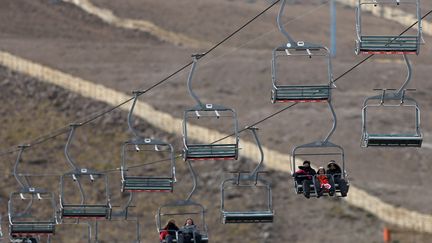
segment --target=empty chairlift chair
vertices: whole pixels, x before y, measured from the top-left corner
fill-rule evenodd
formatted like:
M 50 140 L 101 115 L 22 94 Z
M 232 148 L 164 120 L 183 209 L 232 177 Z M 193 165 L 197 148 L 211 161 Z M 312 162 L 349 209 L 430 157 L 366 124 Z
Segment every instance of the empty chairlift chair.
M 238 223 L 272 223 L 273 221 L 274 213 L 272 207 L 272 199 L 271 188 L 270 184 L 266 181 L 262 179 L 258 178 L 255 179 L 250 177 L 242 178 L 242 173 L 239 173 L 237 178 L 231 178 L 223 181 L 221 188 L 222 195 L 221 202 L 221 215 L 223 224 Z M 265 195 L 267 202 L 267 207 L 261 210 L 243 210 L 239 211 L 227 210 L 225 208 L 225 192 L 231 188 L 241 188 L 239 187 L 248 188 L 264 188 L 266 195 Z
M 188 89 L 191 96 L 197 103 L 197 106 L 184 111 L 183 128 L 183 140 L 184 144 L 183 153 L 184 160 L 236 160 L 238 157 L 239 142 L 237 114 L 234 110 L 220 105 L 210 104 L 205 104 L 200 101 L 198 97 L 193 91 L 191 85 L 193 76 L 198 60 L 202 55 L 193 55 L 193 64 L 188 79 Z M 222 118 L 231 120 L 229 126 L 233 128 L 232 133 L 232 137 L 227 138 L 228 142 L 221 143 L 221 142 L 193 143 L 189 135 L 190 121 L 193 119 L 201 119 L 222 120 Z
M 330 100 L 331 95 L 332 77 L 332 68 L 330 54 L 328 48 L 321 45 L 303 42 L 304 41 L 295 41 L 284 28 L 281 22 L 281 20 L 286 2 L 286 0 L 282 0 L 281 7 L 277 19 L 278 27 L 280 31 L 287 39 L 289 43 L 275 48 L 272 53 L 272 64 L 271 68 L 272 72 L 272 84 L 271 99 L 272 103 L 287 102 L 322 102 Z M 327 62 L 328 70 L 328 75 L 323 77 L 322 80 L 316 80 L 315 84 L 302 84 L 301 80 L 293 80 L 293 78 L 281 78 L 280 72 L 281 73 L 285 72 L 282 70 L 278 70 L 278 64 L 281 58 L 289 58 L 294 61 L 302 59 L 300 58 L 307 59 L 304 57 L 315 58 L 322 58 Z M 293 84 L 296 82 L 300 84 Z
M 386 93 L 386 90 L 383 90 L 383 95 L 376 96 L 367 98 L 364 102 L 364 105 L 362 111 L 362 141 L 361 143 L 362 147 L 421 147 L 423 139 L 423 136 L 420 129 L 420 109 L 417 102 L 413 99 L 402 94 L 394 93 Z M 384 110 L 397 107 L 405 107 L 412 108 L 414 112 L 415 122 L 415 126 L 413 132 L 409 133 L 402 132 L 380 133 L 371 133 L 368 131 L 367 118 L 368 110 L 372 108 L 375 109 L 379 108 Z M 390 104 L 390 101 L 397 101 L 399 104 Z
M 10 236 L 13 238 L 26 237 L 38 237 L 42 235 L 51 235 L 55 234 L 56 222 L 56 208 L 53 193 L 33 188 L 28 188 L 20 191 L 11 193 L 8 208 Z M 51 210 L 47 217 L 41 218 L 37 218 L 31 212 L 36 210 L 33 205 L 33 201 L 44 201 L 43 203 L 47 205 Z M 28 207 L 23 211 L 18 211 L 17 204 L 21 204 L 24 202 L 28 203 Z
M 324 102 L 330 100 L 331 96 L 332 80 L 332 75 L 330 54 L 327 48 L 322 46 L 304 43 L 301 43 L 294 46 L 282 46 L 278 47 L 273 50 L 272 67 L 272 91 L 271 100 L 273 103 L 288 102 Z M 284 72 L 281 70 L 277 70 L 277 59 L 283 56 L 287 56 L 294 59 L 299 57 L 303 57 L 307 56 L 316 58 L 317 57 L 326 57 L 328 64 L 328 76 L 322 78 L 325 81 L 320 84 L 296 84 L 298 85 L 290 84 L 282 84 L 283 82 L 279 77 L 278 72 Z M 285 83 L 296 81 L 294 80 L 285 80 Z
M 17 173 L 18 166 L 25 148 L 30 147 L 27 145 L 19 145 L 19 151 L 14 168 L 14 176 L 21 187 L 20 191 L 11 193 L 8 204 L 9 234 L 12 240 L 17 240 L 29 238 L 36 238 L 43 235 L 48 237 L 49 240 L 51 235 L 55 234 L 55 230 L 57 222 L 57 212 L 53 193 L 31 187 L 26 177 L 23 181 Z
M 60 183 L 60 215 L 62 219 L 68 218 L 85 219 L 109 219 L 112 211 L 112 207 L 110 203 L 110 199 L 108 187 L 108 178 L 106 174 L 78 167 L 69 154 L 69 148 L 75 132 L 76 128 L 80 126 L 80 124 L 72 124 L 68 139 L 64 149 L 66 160 L 73 169 L 72 171 L 61 176 Z M 96 192 L 100 194 L 96 199 L 89 202 L 87 192 Z M 70 194 L 70 187 L 74 187 L 80 192 L 77 200 L 77 194 Z M 74 197 L 74 200 L 68 200 Z
M 60 206 L 61 217 L 64 218 L 89 219 L 109 219 L 111 214 L 112 208 L 109 197 L 108 190 L 108 179 L 106 175 L 102 173 L 99 173 L 85 169 L 81 169 L 78 171 L 72 172 L 65 174 L 61 177 Z M 101 192 L 104 193 L 104 199 L 99 203 L 87 203 L 84 190 L 82 185 L 84 181 L 88 185 L 97 184 L 94 182 L 99 180 L 101 180 L 104 187 Z M 65 194 L 66 180 L 72 180 L 76 183 L 79 190 L 81 194 L 81 203 L 69 203 Z M 96 188 L 94 190 L 100 191 L 100 189 Z
M 139 97 L 144 92 L 140 91 L 133 91 L 134 99 L 130 110 L 128 114 L 128 123 L 129 129 L 135 137 L 124 143 L 122 150 L 122 163 L 121 167 L 122 185 L 122 191 L 137 192 L 173 192 L 173 186 L 176 180 L 175 177 L 175 158 L 173 146 L 170 144 L 156 139 L 146 138 L 142 138 L 132 124 L 132 118 L 135 107 Z M 156 164 L 160 165 L 168 169 L 166 175 L 144 175 L 143 170 L 135 172 L 139 168 L 149 170 L 149 166 Z M 130 165 L 131 159 L 138 164 L 135 165 Z M 162 165 L 162 163 L 169 164 L 169 166 Z M 159 160 L 155 161 L 155 157 L 159 158 Z M 132 158 L 138 157 L 138 159 L 134 159 Z
M 224 180 L 221 185 L 221 215 L 223 224 L 238 223 L 272 223 L 273 221 L 274 213 L 272 207 L 272 192 L 270 183 L 263 179 L 259 178 L 260 170 L 262 168 L 264 160 L 264 154 L 260 142 L 256 133 L 257 128 L 249 127 L 248 129 L 252 132 L 260 152 L 261 158 L 260 162 L 252 172 L 236 172 L 237 176 L 235 177 Z M 244 210 L 227 210 L 225 206 L 226 196 L 226 191 L 234 189 L 260 189 L 257 193 L 264 193 L 266 203 L 266 207 L 262 209 Z
M 422 40 L 421 33 L 422 28 L 420 6 L 420 0 L 358 0 L 358 4 L 356 10 L 356 30 L 357 34 L 356 45 L 356 55 L 361 53 L 368 54 L 419 54 L 420 48 L 420 44 Z M 364 26 L 362 22 L 362 16 L 365 9 L 384 7 L 390 7 L 402 8 L 404 6 L 410 6 L 416 9 L 414 14 L 418 22 L 416 23 L 417 33 L 414 35 L 396 33 L 392 35 L 384 35 L 380 34 L 370 35 L 365 35 L 363 30 Z M 395 18 L 401 17 L 396 14 Z
M 170 144 L 160 141 L 148 138 L 144 139 L 137 138 L 129 141 L 124 144 L 122 152 L 122 164 L 121 168 L 122 184 L 122 191 L 139 192 L 173 192 L 173 187 L 175 180 L 175 161 L 173 148 Z M 141 153 L 145 156 L 150 153 L 156 154 L 154 153 L 162 154 L 164 158 L 157 162 L 161 162 L 169 163 L 168 170 L 170 175 L 160 176 L 131 175 L 130 169 L 133 171 L 133 165 L 127 165 L 128 153 Z M 143 164 L 140 164 L 141 167 L 145 165 L 146 157 L 142 157 Z M 156 162 L 148 161 L 149 165 Z

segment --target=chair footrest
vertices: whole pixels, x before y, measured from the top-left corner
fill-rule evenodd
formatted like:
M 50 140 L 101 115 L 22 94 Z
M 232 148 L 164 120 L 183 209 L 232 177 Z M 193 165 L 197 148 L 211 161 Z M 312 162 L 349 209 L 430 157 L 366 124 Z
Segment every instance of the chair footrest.
M 224 212 L 223 215 L 223 223 L 268 223 L 273 222 L 273 216 L 274 218 L 273 212 L 265 211 L 261 212 Z
M 76 218 L 108 218 L 110 210 L 108 206 L 102 205 L 84 205 L 82 206 L 64 206 L 61 213 L 63 217 Z
M 405 135 L 401 134 L 397 135 L 382 135 L 372 134 L 367 136 L 364 142 L 365 146 L 373 146 L 394 147 L 421 147 L 423 139 L 422 136 L 414 135 Z

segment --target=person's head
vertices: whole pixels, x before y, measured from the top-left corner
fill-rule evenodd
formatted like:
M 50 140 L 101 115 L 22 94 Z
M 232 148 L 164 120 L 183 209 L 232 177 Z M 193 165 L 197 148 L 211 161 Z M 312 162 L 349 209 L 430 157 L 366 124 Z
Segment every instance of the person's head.
M 311 165 L 310 161 L 307 160 L 303 162 L 303 167 L 307 168 L 310 167 L 310 163 Z
M 330 160 L 327 167 L 329 168 L 327 169 L 336 169 L 336 165 L 337 167 L 335 160 Z
M 187 218 L 184 225 L 194 225 L 193 219 L 191 218 Z
M 176 226 L 176 223 L 174 219 L 169 219 L 166 224 L 166 227 L 169 227 Z
M 324 167 L 319 167 L 318 171 L 316 172 L 321 175 L 325 175 L 326 173 Z

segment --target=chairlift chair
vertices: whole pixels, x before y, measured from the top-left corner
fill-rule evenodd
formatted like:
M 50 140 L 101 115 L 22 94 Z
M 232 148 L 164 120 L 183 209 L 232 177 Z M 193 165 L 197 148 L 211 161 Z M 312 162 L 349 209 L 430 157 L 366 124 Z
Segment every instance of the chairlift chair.
M 90 219 L 109 219 L 111 214 L 112 208 L 110 201 L 108 189 L 108 179 L 106 174 L 87 170 L 88 169 L 80 169 L 82 170 L 67 173 L 61 176 L 60 191 L 60 210 L 62 218 Z M 85 203 L 85 196 L 81 185 L 81 181 L 87 179 L 94 183 L 93 181 L 99 180 L 103 180 L 104 184 L 105 199 L 103 204 Z M 78 204 L 71 204 L 66 201 L 65 196 L 65 179 L 71 179 L 78 184 L 82 198 L 82 203 Z
M 139 97 L 144 92 L 140 91 L 133 91 L 134 99 L 130 110 L 129 111 L 127 120 L 129 129 L 135 137 L 124 143 L 122 150 L 122 163 L 121 167 L 122 185 L 122 191 L 137 192 L 173 192 L 173 185 L 176 181 L 175 174 L 175 158 L 173 146 L 170 144 L 156 139 L 146 138 L 142 138 L 132 124 L 132 115 Z M 168 158 L 159 162 L 170 162 L 170 176 L 149 176 L 139 175 L 137 176 L 128 174 L 130 167 L 127 162 L 129 151 L 135 151 L 131 153 L 135 153 L 140 152 L 144 154 L 157 152 L 161 154 L 169 152 L 169 158 Z
M 324 102 L 330 100 L 331 96 L 331 89 L 333 84 L 332 69 L 330 53 L 327 47 L 321 45 L 299 41 L 295 41 L 288 33 L 283 26 L 281 20 L 284 10 L 286 4 L 286 0 L 282 0 L 281 6 L 277 18 L 277 24 L 280 31 L 287 39 L 288 43 L 284 45 L 275 48 L 272 53 L 272 60 L 271 64 L 272 76 L 272 84 L 271 99 L 272 103 L 287 102 Z M 311 58 L 316 57 L 322 57 L 326 58 L 328 67 L 328 77 L 324 78 L 328 82 L 317 82 L 318 84 L 307 85 L 305 84 L 298 85 L 288 84 L 281 84 L 277 68 L 278 59 L 284 56 L 292 58 L 307 57 Z
M 56 207 L 54 199 L 54 194 L 50 192 L 32 187 L 26 177 L 23 181 L 18 174 L 18 166 L 21 160 L 22 155 L 25 149 L 29 147 L 29 145 L 20 145 L 18 155 L 14 166 L 13 173 L 17 181 L 21 187 L 21 190 L 10 194 L 8 205 L 9 231 L 10 238 L 18 240 L 21 239 L 38 237 L 42 235 L 47 235 L 49 240 L 51 235 L 55 234 L 55 228 L 57 221 Z M 34 202 L 37 201 L 42 203 L 53 211 L 43 219 L 36 215 L 33 214 L 34 208 Z M 25 205 L 25 208 L 21 208 L 19 204 Z
M 420 5 L 420 0 L 358 0 L 358 4 L 356 10 L 356 31 L 357 35 L 356 40 L 356 48 L 355 50 L 356 54 L 414 54 L 418 55 L 420 51 L 420 46 L 422 39 L 422 29 Z M 364 35 L 362 31 L 362 9 L 369 6 L 377 7 L 379 5 L 392 5 L 396 7 L 403 6 L 415 6 L 416 10 L 415 16 L 418 22 L 416 23 L 417 31 L 417 35 L 409 35 L 405 34 L 399 35 Z
M 204 207 L 200 204 L 196 202 L 189 200 L 179 200 L 163 205 L 159 207 L 156 216 L 156 223 L 158 232 L 160 233 L 164 230 L 162 221 L 164 217 L 174 218 L 178 216 L 182 216 L 185 220 L 188 217 L 200 216 L 200 225 L 198 225 L 201 237 L 201 242 L 208 243 L 209 239 L 208 235 L 208 231 L 205 219 L 205 215 L 206 213 Z M 177 237 L 172 242 L 178 242 L 178 233 L 176 233 Z M 166 240 L 163 240 L 162 243 L 166 243 Z M 194 241 L 194 239 L 191 240 Z
M 335 195 L 340 196 L 347 196 L 345 195 L 348 191 L 349 187 L 349 183 L 345 169 L 345 157 L 344 150 L 341 146 L 334 144 L 329 141 L 331 137 L 335 131 L 337 126 L 337 117 L 331 101 L 329 101 L 328 105 L 333 117 L 333 124 L 331 129 L 327 135 L 324 140 L 298 146 L 294 147 L 293 152 L 292 150 L 291 168 L 293 175 L 297 167 L 296 165 L 298 160 L 303 156 L 307 157 L 314 156 L 317 158 L 320 156 L 330 156 L 332 160 L 339 161 L 342 165 L 341 171 L 341 175 L 331 175 L 327 174 L 327 177 L 333 182 Z M 310 186 L 309 191 L 311 192 L 310 195 L 316 197 L 318 196 L 315 185 L 318 185 L 318 180 L 316 176 L 304 175 L 303 177 L 311 178 L 313 183 Z M 294 185 L 296 193 L 299 194 L 303 193 L 304 189 L 302 184 L 298 183 L 297 178 L 294 178 Z M 337 176 L 346 183 L 346 189 L 342 194 L 341 190 L 341 186 L 337 182 L 335 176 Z M 328 195 L 327 193 L 323 193 L 323 195 Z
M 228 178 L 221 183 L 221 216 L 223 224 L 234 223 L 272 223 L 273 221 L 274 213 L 272 207 L 272 192 L 270 183 L 263 179 L 259 178 L 259 174 L 264 172 L 260 171 L 264 162 L 264 155 L 262 147 L 256 132 L 259 128 L 251 127 L 247 128 L 252 132 L 261 156 L 261 160 L 252 172 L 234 172 L 239 175 L 232 178 Z M 267 205 L 266 209 L 262 210 L 253 210 L 231 211 L 225 209 L 225 191 L 233 188 L 263 188 L 267 193 L 266 199 Z
M 188 79 L 188 89 L 191 96 L 197 103 L 195 107 L 184 110 L 183 129 L 183 140 L 184 144 L 183 153 L 184 160 L 235 160 L 238 158 L 239 138 L 237 114 L 233 109 L 219 105 L 202 103 L 197 95 L 193 91 L 191 85 L 193 76 L 198 60 L 203 55 L 193 55 L 193 64 Z M 191 143 L 189 136 L 189 124 L 191 119 L 202 119 L 206 118 L 213 119 L 218 119 L 222 117 L 226 117 L 232 120 L 233 133 L 234 141 L 227 143 Z
M 293 46 L 289 45 L 285 46 L 281 46 L 274 49 L 272 55 L 272 92 L 271 99 L 272 103 L 289 102 L 325 102 L 331 99 L 332 79 L 332 71 L 330 53 L 326 47 L 308 43 L 300 42 Z M 303 57 L 307 56 L 312 57 L 326 57 L 328 64 L 328 77 L 324 78 L 329 81 L 321 84 L 303 85 L 280 84 L 280 81 L 278 77 L 277 62 L 278 58 L 282 56 L 294 57 Z
M 345 167 L 345 159 L 344 150 L 341 146 L 337 145 L 325 140 L 326 141 L 319 141 L 311 143 L 298 146 L 293 149 L 292 154 L 291 164 L 292 174 L 296 169 L 298 160 L 302 158 L 302 156 L 307 157 L 316 156 L 314 157 L 323 156 L 329 156 L 336 161 L 340 162 L 341 166 L 341 173 L 340 177 L 345 181 L 347 185 L 347 189 L 349 189 L 349 183 L 346 172 Z M 317 192 L 314 185 L 316 183 L 318 183 L 316 176 L 313 176 L 312 179 L 313 182 L 310 187 L 310 196 L 315 197 L 317 196 Z M 333 177 L 334 184 L 335 188 L 335 196 L 342 196 L 339 184 L 335 182 L 334 175 L 327 174 L 327 177 Z M 295 178 L 294 180 L 294 187 L 297 194 L 302 194 L 304 189 L 303 185 L 299 184 Z M 328 195 L 328 193 L 323 193 L 323 195 Z
M 32 188 L 25 188 L 20 191 L 11 193 L 8 205 L 9 227 L 9 233 L 12 238 L 24 238 L 44 236 L 54 235 L 56 226 L 56 207 L 53 193 L 38 189 Z M 31 212 L 32 208 L 32 200 L 44 201 L 52 210 L 51 214 L 46 218 L 42 220 L 34 217 Z M 23 212 L 19 212 L 16 208 L 17 201 L 29 201 L 27 207 Z
M 362 111 L 362 141 L 361 143 L 362 147 L 421 147 L 423 139 L 423 136 L 420 129 L 420 109 L 418 103 L 412 98 L 405 96 L 404 91 L 403 94 L 397 92 L 395 93 L 386 93 L 386 90 L 383 90 L 383 94 L 365 99 Z M 369 133 L 367 127 L 367 114 L 369 108 L 380 108 L 384 109 L 394 107 L 412 107 L 415 111 L 415 130 L 411 133 Z M 387 104 L 386 101 L 400 101 L 399 104 Z M 370 101 L 379 101 L 371 104 Z
M 122 164 L 121 168 L 122 184 L 122 191 L 139 192 L 173 192 L 173 188 L 175 180 L 175 161 L 174 150 L 171 144 L 156 140 L 147 138 L 143 139 L 138 138 L 127 141 L 123 146 L 122 153 Z M 144 176 L 140 175 L 136 176 L 128 175 L 129 166 L 127 163 L 127 153 L 131 150 L 136 150 L 131 153 L 141 152 L 145 154 L 147 150 L 147 152 L 169 152 L 169 158 L 165 159 L 170 163 L 170 176 Z
M 221 185 L 221 215 L 223 224 L 238 223 L 272 223 L 273 221 L 274 213 L 272 207 L 272 196 L 270 183 L 265 180 L 258 178 L 242 177 L 242 173 L 240 171 L 237 178 L 230 178 L 223 181 Z M 249 188 L 256 188 L 260 187 L 265 189 L 267 193 L 267 208 L 263 210 L 259 210 L 231 211 L 225 209 L 225 191 L 231 188 L 240 188 L 238 187 Z M 248 174 L 250 172 L 245 172 Z
M 60 183 L 60 215 L 62 219 L 66 218 L 85 219 L 109 219 L 112 211 L 108 187 L 108 178 L 106 174 L 83 168 L 78 167 L 69 154 L 69 148 L 73 138 L 73 136 L 77 127 L 81 126 L 81 124 L 70 124 L 71 128 L 64 151 L 67 162 L 74 169 L 71 171 L 61 176 Z M 104 203 L 90 203 L 86 202 L 86 197 L 82 183 L 85 180 L 94 188 L 98 181 L 102 181 L 103 185 L 102 191 L 105 193 Z M 78 189 L 81 197 L 81 203 L 77 204 L 67 203 L 65 192 L 67 180 L 72 180 Z M 94 189 L 99 191 L 99 189 Z

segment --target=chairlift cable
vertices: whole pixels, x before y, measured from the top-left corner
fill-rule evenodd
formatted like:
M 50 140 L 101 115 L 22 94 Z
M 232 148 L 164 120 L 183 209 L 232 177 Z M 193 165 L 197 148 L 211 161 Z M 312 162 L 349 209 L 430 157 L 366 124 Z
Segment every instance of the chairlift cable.
M 65 130 L 69 127 L 63 127 L 65 128 L 58 129 L 57 132 L 52 135 L 49 134 L 41 136 L 29 144 L 31 145 L 35 145 L 43 143 L 49 140 L 66 133 L 69 130 Z M 369 59 L 375 55 L 371 54 L 365 58 L 334 79 L 333 83 L 335 83 L 339 80 L 344 77 L 349 73 L 354 70 L 365 62 Z M 133 100 L 133 97 L 108 110 L 97 115 L 81 124 L 86 124 L 112 111 L 129 102 Z M 182 71 L 192 64 L 192 61 L 175 72 L 154 85 L 146 90 L 145 92 L 147 92 L 159 85 L 163 82 Z M 270 115 L 255 123 L 254 124 L 256 125 L 288 109 L 297 104 L 295 103 L 291 105 Z M 6 155 L 17 152 L 19 150 L 15 148 L 14 149 L 6 150 L 0 153 L 0 157 L 6 156 Z M 404 34 L 408 31 L 418 23 L 418 20 L 404 30 L 400 35 Z M 431 14 L 432 10 L 431 10 L 421 17 L 422 20 Z M 214 142 L 217 142 L 227 138 L 223 138 L 221 139 Z M 273 6 L 281 0 L 279 0 L 272 5 Z M 242 128 L 239 133 L 245 131 Z M 264 11 L 268 11 L 268 7 L 267 9 Z M 261 16 L 264 13 L 260 13 Z
M 216 44 L 204 53 L 203 56 L 205 56 L 211 52 L 231 38 L 269 10 L 281 0 L 277 0 L 255 16 L 222 40 Z M 128 99 L 115 106 L 98 113 L 86 119 L 79 124 L 85 125 L 111 112 L 128 103 L 134 99 L 134 96 Z M 194 63 L 191 61 L 181 67 L 174 72 L 152 85 L 148 88 L 139 93 L 139 97 L 140 96 L 152 90 L 184 70 Z M 36 139 L 29 143 L 31 145 L 35 145 L 43 143 L 49 140 L 68 132 L 68 125 L 54 132 L 42 136 Z M 0 153 L 0 157 L 9 154 L 19 151 L 14 147 L 14 149 L 7 150 Z

